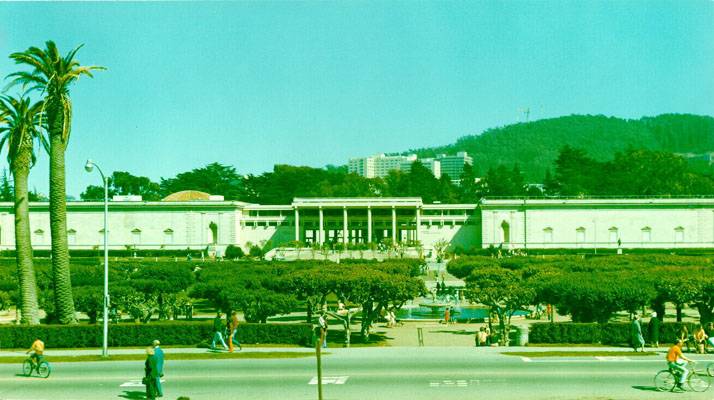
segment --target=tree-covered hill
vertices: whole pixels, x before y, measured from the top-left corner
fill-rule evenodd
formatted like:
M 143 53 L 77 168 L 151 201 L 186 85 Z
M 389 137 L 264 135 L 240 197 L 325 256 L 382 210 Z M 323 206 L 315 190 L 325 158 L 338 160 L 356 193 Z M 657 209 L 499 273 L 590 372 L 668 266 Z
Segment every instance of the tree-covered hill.
M 480 134 L 461 137 L 453 144 L 440 147 L 412 150 L 406 153 L 416 153 L 421 157 L 431 157 L 439 153 L 451 154 L 460 151 L 466 151 L 473 156 L 478 174 L 484 174 L 489 168 L 501 165 L 509 166 L 518 163 L 527 181 L 541 181 L 547 169 L 551 168 L 562 147 L 566 145 L 583 149 L 592 157 L 600 161 L 611 160 L 616 152 L 625 150 L 629 147 L 680 153 L 701 153 L 714 152 L 714 117 L 687 114 L 665 114 L 654 117 L 644 117 L 638 120 L 631 120 L 600 115 L 574 115 L 515 124 L 487 130 Z

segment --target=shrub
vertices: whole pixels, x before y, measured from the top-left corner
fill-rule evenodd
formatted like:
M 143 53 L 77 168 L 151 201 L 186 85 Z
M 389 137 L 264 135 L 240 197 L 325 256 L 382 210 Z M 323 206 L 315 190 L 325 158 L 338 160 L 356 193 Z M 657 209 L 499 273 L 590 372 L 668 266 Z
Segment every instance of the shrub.
M 630 323 L 577 323 L 565 322 L 563 323 L 536 323 L 531 325 L 529 333 L 529 343 L 537 344 L 542 343 L 600 344 L 613 345 L 630 345 L 631 331 Z M 660 343 L 671 343 L 675 340 L 682 325 L 686 325 L 691 333 L 695 325 L 691 323 L 663 323 L 660 327 Z M 648 323 L 642 323 L 642 332 L 645 339 L 649 343 Z
M 147 346 L 155 339 L 159 339 L 165 345 L 197 346 L 213 338 L 212 323 L 207 321 L 191 322 L 179 322 L 175 321 L 144 324 L 126 323 L 109 325 L 109 346 Z M 102 346 L 102 325 L 38 325 L 34 326 L 16 325 L 0 326 L 0 346 L 7 348 L 28 348 L 34 339 L 39 337 L 45 342 L 48 348 L 67 348 L 98 347 Z M 307 324 L 255 324 L 246 323 L 239 325 L 237 337 L 241 343 L 250 344 L 281 344 L 310 345 L 312 336 L 311 325 Z
M 226 247 L 225 254 L 225 258 L 230 259 L 236 259 L 244 257 L 245 254 L 243 250 L 238 246 L 230 245 Z

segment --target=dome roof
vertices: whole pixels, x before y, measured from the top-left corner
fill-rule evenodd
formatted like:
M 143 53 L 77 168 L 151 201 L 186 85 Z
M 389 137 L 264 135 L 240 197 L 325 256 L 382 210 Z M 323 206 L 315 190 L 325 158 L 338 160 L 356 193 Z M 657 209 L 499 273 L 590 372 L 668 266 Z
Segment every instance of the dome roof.
M 186 190 L 173 193 L 165 197 L 162 201 L 206 201 L 210 200 L 210 195 L 204 192 L 192 190 Z

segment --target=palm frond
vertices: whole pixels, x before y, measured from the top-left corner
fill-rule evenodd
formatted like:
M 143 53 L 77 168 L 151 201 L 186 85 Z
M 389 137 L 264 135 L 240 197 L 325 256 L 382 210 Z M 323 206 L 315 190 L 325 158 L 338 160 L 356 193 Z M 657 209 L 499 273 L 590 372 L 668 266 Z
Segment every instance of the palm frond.
M 64 59 L 64 63 L 73 66 L 74 59 L 74 57 L 79 50 L 85 45 L 81 44 L 67 54 Z

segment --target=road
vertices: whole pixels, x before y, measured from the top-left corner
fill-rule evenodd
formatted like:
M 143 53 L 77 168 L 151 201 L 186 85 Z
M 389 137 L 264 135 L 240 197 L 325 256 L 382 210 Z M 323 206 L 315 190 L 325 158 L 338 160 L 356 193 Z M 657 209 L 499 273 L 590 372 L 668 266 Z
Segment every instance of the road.
M 403 348 L 373 348 L 327 349 L 332 353 L 324 357 L 324 399 L 336 400 L 405 399 L 411 400 L 456 398 L 463 399 L 665 399 L 669 398 L 714 400 L 714 388 L 704 393 L 660 393 L 652 390 L 652 379 L 656 371 L 665 367 L 661 357 L 598 359 L 594 357 L 541 359 L 501 355 L 496 350 L 485 348 Z M 299 359 L 259 359 L 180 361 L 167 362 L 164 386 L 165 400 L 187 395 L 191 399 L 253 399 L 268 400 L 317 399 L 314 358 Z M 16 376 L 20 366 L 0 364 L 0 400 L 26 400 L 143 399 L 143 387 L 139 383 L 143 370 L 143 362 L 127 362 L 54 363 L 52 377 L 45 379 Z

